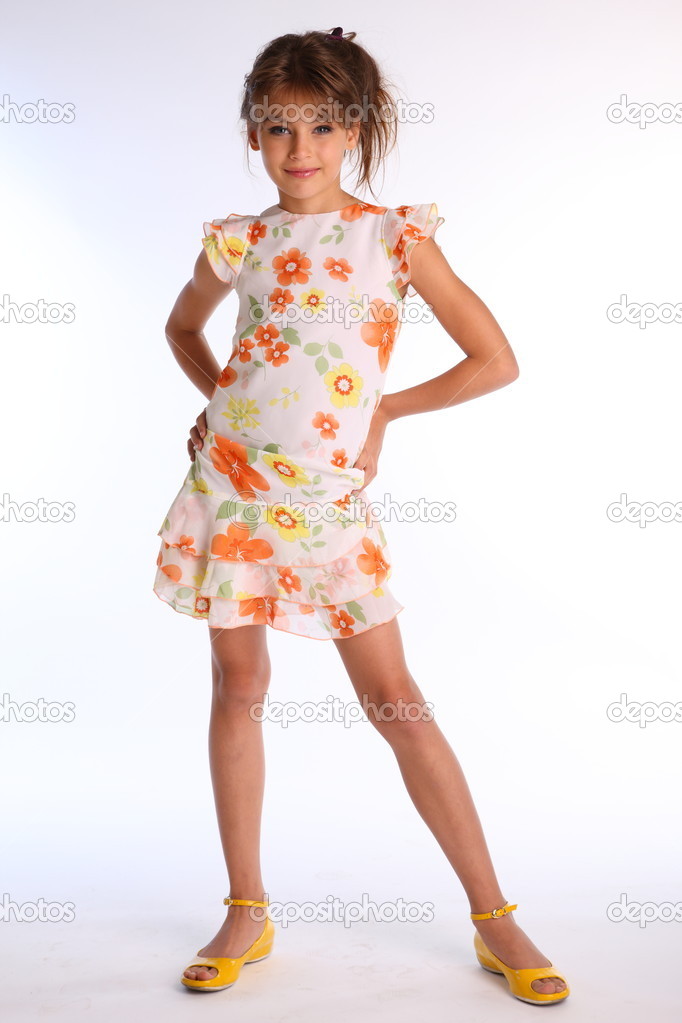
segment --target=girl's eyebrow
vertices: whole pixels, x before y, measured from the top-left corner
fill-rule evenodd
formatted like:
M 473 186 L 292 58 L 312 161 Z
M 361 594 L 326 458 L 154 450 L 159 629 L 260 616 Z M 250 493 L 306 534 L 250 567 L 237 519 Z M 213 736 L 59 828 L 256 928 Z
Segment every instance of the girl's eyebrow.
M 331 123 L 331 119 L 327 113 L 321 111 L 319 114 L 315 123 L 322 122 Z M 275 116 L 273 115 L 267 119 L 264 123 L 282 123 L 283 119 L 282 116 Z M 314 123 L 311 121 L 306 121 L 303 123 Z M 296 123 L 296 121 L 292 122 L 287 121 L 286 123 Z

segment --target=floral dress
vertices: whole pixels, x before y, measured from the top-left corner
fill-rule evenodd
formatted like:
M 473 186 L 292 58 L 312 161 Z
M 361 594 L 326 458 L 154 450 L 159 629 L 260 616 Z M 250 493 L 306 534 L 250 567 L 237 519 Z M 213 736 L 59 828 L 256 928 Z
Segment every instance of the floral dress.
M 231 353 L 206 409 L 207 434 L 158 532 L 161 539 L 153 591 L 174 609 L 221 629 L 259 624 L 313 639 L 347 638 L 392 619 L 403 608 L 386 585 L 393 571 L 384 529 L 364 501 L 364 469 L 354 468 L 384 389 L 387 371 L 401 325 L 402 298 L 399 289 L 409 282 L 411 251 L 443 222 L 434 203 L 390 208 L 360 202 L 322 214 L 293 214 L 276 205 L 258 216 L 233 214 L 204 224 L 203 244 L 214 273 L 237 293 L 239 305 Z

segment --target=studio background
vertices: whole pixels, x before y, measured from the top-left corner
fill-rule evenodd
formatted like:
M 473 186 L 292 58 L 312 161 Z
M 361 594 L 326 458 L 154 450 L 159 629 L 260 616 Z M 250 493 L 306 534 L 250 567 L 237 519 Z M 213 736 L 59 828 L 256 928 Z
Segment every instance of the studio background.
M 407 662 L 464 768 L 506 898 L 519 904 L 516 920 L 569 978 L 575 993 L 562 1011 L 586 1020 L 615 1005 L 622 1019 L 674 1019 L 673 952 L 680 922 L 609 920 L 613 902 L 674 903 L 680 894 L 679 721 L 613 721 L 612 703 L 679 703 L 680 521 L 613 521 L 606 509 L 621 498 L 642 504 L 681 501 L 679 465 L 681 322 L 613 323 L 606 311 L 624 295 L 633 303 L 680 304 L 680 123 L 613 121 L 606 112 L 616 102 L 680 104 L 680 8 L 673 3 L 521 3 L 348 5 L 327 15 L 315 5 L 246 7 L 172 2 L 112 5 L 26 3 L 10 13 L 3 35 L 2 297 L 3 540 L 2 833 L 4 1019 L 144 1017 L 161 1006 L 168 1019 L 189 1019 L 198 1009 L 177 982 L 187 960 L 218 929 L 228 891 L 213 805 L 206 742 L 211 687 L 208 627 L 166 607 L 152 592 L 160 524 L 188 469 L 187 435 L 205 400 L 177 366 L 164 335 L 165 321 L 200 252 L 203 222 L 233 213 L 258 214 L 279 198 L 253 150 L 249 176 L 238 113 L 243 78 L 261 46 L 278 34 L 341 24 L 379 59 L 399 97 L 433 107 L 433 120 L 400 124 L 398 146 L 368 193 L 346 172 L 343 189 L 386 206 L 435 202 L 444 221 L 435 236 L 455 272 L 487 303 L 517 354 L 521 377 L 507 388 L 451 408 L 390 423 L 369 498 L 457 503 L 455 523 L 385 522 Z M 270 1003 L 282 1019 L 318 1019 L 321 1006 L 369 1020 L 388 998 L 394 1021 L 456 1005 L 495 1021 L 512 1008 L 501 980 L 482 973 L 474 958 L 468 905 L 457 877 L 411 802 L 389 746 L 365 722 L 265 724 L 267 767 L 262 840 L 264 880 L 272 902 L 432 901 L 433 923 L 296 924 L 280 930 L 274 955 L 201 1010 L 256 1019 Z M 268 630 L 274 701 L 355 700 L 335 645 Z M 439 374 L 465 356 L 439 324 L 404 324 L 388 371 L 387 394 Z M 6 906 L 40 900 L 75 904 L 74 922 L 15 922 Z M 207 325 L 205 333 L 221 366 L 229 356 L 237 299 L 232 293 Z M 73 522 L 15 522 L 7 507 L 39 501 L 74 504 Z M 17 123 L 7 108 L 40 101 L 75 106 L 71 123 Z M 73 721 L 16 721 L 7 708 L 41 700 L 75 705 Z M 73 322 L 31 322 L 41 300 L 53 308 L 73 306 Z

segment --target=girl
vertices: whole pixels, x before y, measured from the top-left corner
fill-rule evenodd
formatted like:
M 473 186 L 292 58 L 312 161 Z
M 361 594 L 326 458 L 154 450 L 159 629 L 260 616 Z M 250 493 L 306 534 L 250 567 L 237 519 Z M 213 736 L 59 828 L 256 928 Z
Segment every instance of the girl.
M 277 188 L 278 202 L 257 216 L 236 214 L 204 224 L 203 248 L 167 322 L 166 333 L 178 363 L 209 401 L 189 433 L 190 470 L 162 525 L 154 592 L 177 611 L 207 620 L 212 652 L 213 695 L 209 737 L 210 765 L 220 832 L 230 884 L 227 916 L 219 930 L 183 972 L 182 983 L 193 990 L 218 991 L 234 984 L 243 964 L 266 958 L 273 946 L 273 933 L 258 856 L 264 777 L 262 726 L 248 710 L 264 699 L 271 678 L 265 626 L 310 638 L 333 639 L 360 702 L 373 708 L 426 702 L 405 661 L 397 617 L 402 608 L 390 592 L 391 559 L 383 529 L 363 503 L 363 490 L 375 477 L 386 428 L 396 418 L 448 407 L 500 388 L 518 378 L 518 366 L 507 340 L 487 307 L 454 273 L 432 236 L 442 220 L 434 203 L 391 208 L 368 203 L 341 190 L 343 154 L 355 150 L 360 166 L 359 185 L 367 185 L 394 142 L 397 110 L 372 56 L 338 28 L 279 36 L 262 50 L 246 80 L 241 111 L 250 148 L 261 152 L 265 170 Z M 477 960 L 486 969 L 504 975 L 515 998 L 545 1005 L 568 997 L 568 983 L 514 921 L 495 874 L 480 822 L 461 768 L 443 733 L 428 713 L 419 720 L 369 712 L 372 723 L 391 746 L 412 799 L 457 874 L 469 899 Z M 382 393 L 409 283 L 467 356 L 442 375 L 394 394 Z M 234 289 L 240 305 L 231 356 L 222 369 L 207 344 L 202 330 L 217 306 Z

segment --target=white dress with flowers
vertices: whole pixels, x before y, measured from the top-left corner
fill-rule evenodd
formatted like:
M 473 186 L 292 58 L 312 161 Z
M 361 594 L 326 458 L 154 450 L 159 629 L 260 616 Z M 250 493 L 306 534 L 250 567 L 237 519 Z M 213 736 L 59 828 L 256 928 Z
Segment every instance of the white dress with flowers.
M 257 216 L 233 215 L 204 224 L 203 244 L 214 273 L 237 292 L 239 305 L 232 350 L 207 407 L 207 435 L 158 531 L 161 541 L 153 590 L 169 606 L 219 629 L 259 624 L 314 639 L 348 638 L 391 619 L 403 609 L 386 584 L 393 571 L 384 530 L 363 497 L 364 471 L 353 466 L 362 450 L 374 412 L 382 396 L 391 355 L 400 330 L 402 299 L 398 290 L 409 281 L 411 251 L 443 222 L 434 203 L 390 208 L 357 202 L 338 211 L 319 214 L 292 214 L 276 206 Z

